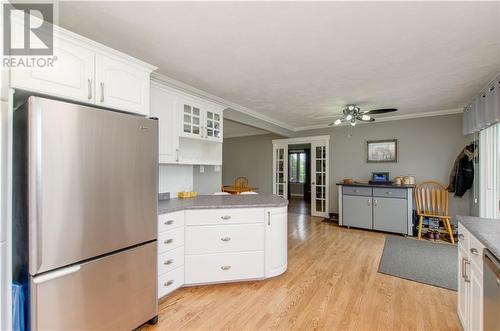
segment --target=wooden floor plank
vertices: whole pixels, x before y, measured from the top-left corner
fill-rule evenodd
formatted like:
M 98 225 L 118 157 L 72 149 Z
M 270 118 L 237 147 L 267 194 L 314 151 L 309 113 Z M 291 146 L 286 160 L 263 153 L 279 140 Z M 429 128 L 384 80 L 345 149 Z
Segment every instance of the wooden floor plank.
M 292 205 L 289 210 L 288 269 L 285 274 L 268 280 L 192 287 L 179 289 L 161 302 L 159 308 L 159 321 L 157 326 L 144 326 L 143 331 L 200 330 L 381 330 L 461 330 L 456 312 L 456 292 L 377 273 L 386 235 L 382 233 L 343 228 L 306 215 L 307 207 Z

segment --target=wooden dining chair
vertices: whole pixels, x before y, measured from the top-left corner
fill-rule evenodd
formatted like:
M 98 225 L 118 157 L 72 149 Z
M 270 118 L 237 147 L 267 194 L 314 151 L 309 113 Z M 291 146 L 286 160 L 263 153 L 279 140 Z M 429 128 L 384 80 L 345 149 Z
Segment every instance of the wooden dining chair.
M 449 198 L 447 188 L 445 185 L 435 181 L 426 181 L 417 185 L 415 189 L 415 197 L 417 212 L 419 219 L 418 239 L 421 239 L 423 223 L 424 217 L 437 218 L 441 220 L 450 236 L 451 244 L 455 243 L 452 229 L 450 221 L 451 217 L 448 212 L 448 206 Z
M 249 183 L 247 178 L 245 177 L 237 177 L 233 182 L 233 187 L 236 188 L 247 188 L 249 187 Z

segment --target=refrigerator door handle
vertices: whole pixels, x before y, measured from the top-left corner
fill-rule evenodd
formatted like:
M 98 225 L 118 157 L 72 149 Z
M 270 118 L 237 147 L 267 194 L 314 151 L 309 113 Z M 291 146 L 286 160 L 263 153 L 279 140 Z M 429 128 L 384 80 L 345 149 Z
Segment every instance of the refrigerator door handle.
M 35 284 L 39 284 L 59 278 L 70 274 L 78 272 L 81 268 L 81 266 L 79 265 L 74 265 L 76 266 L 72 266 L 43 274 L 42 275 L 33 277 L 33 281 Z

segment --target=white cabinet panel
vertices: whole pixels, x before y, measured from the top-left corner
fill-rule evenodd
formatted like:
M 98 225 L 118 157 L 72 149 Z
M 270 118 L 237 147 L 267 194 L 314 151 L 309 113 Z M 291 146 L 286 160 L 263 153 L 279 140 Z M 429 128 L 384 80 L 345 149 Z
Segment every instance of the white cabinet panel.
M 175 163 L 179 162 L 179 142 L 178 119 L 178 97 L 170 92 L 163 89 L 157 84 L 151 84 L 151 116 L 157 117 L 159 120 L 159 163 Z
M 158 227 L 158 233 L 179 227 L 184 226 L 184 211 L 178 211 L 176 212 L 168 213 L 164 214 L 160 214 L 158 218 L 159 222 Z
M 265 226 L 265 271 L 266 277 L 272 277 L 283 273 L 287 267 L 287 208 L 272 209 L 269 209 Z
M 483 276 L 482 271 L 475 264 L 471 264 L 470 269 L 470 318 L 469 325 L 471 331 L 483 331 Z
M 184 245 L 184 229 L 185 228 L 182 227 L 159 233 L 158 238 L 158 252 L 161 253 L 165 252 Z
M 264 209 L 258 208 L 238 208 L 230 209 L 222 208 L 220 209 L 212 209 L 208 210 L 204 209 L 196 210 L 187 210 L 185 213 L 185 219 L 186 225 L 219 225 L 230 224 L 253 223 L 260 223 L 264 222 L 265 214 Z
M 158 298 L 165 296 L 170 293 L 182 286 L 184 283 L 184 267 L 179 267 L 158 277 Z
M 196 284 L 218 282 L 263 278 L 264 276 L 264 252 L 259 252 L 224 253 L 220 254 L 198 255 L 187 255 L 185 262 L 185 278 L 186 284 Z
M 467 252 L 459 247 L 458 250 L 458 286 L 457 291 L 458 295 L 457 310 L 458 315 L 461 322 L 464 327 L 464 330 L 468 330 L 469 303 L 469 285 L 468 281 L 466 277 L 467 259 Z
M 42 68 L 35 67 L 28 69 L 11 69 L 11 85 L 15 88 L 27 90 L 64 98 L 72 99 L 84 102 L 94 103 L 95 97 L 94 67 L 95 55 L 94 51 L 88 49 L 70 40 L 63 38 L 57 38 L 57 33 L 54 39 L 54 54 L 57 58 L 52 67 Z
M 158 256 L 158 274 L 159 276 L 165 273 L 173 270 L 179 267 L 184 265 L 184 247 L 181 246 L 175 249 L 163 253 Z
M 96 104 L 103 106 L 148 115 L 150 98 L 149 94 L 150 84 L 149 72 L 139 69 L 127 63 L 106 55 L 97 53 L 96 56 L 96 81 L 97 95 Z
M 261 223 L 255 224 L 220 225 L 206 226 L 194 226 L 186 227 L 185 244 L 186 254 L 203 254 L 245 251 L 264 250 L 264 229 Z

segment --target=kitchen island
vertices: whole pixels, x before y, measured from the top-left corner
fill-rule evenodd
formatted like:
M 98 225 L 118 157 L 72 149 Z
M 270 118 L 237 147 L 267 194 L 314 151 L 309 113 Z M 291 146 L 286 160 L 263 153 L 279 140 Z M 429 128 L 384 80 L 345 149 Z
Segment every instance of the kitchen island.
M 159 215 L 158 220 L 158 298 L 164 297 L 179 287 L 183 286 L 263 279 L 280 275 L 287 270 L 287 200 L 275 195 L 259 194 L 255 195 L 216 196 L 218 195 L 202 196 L 189 199 L 179 199 L 161 200 L 158 204 Z

